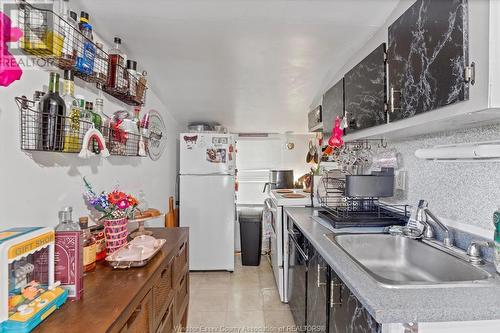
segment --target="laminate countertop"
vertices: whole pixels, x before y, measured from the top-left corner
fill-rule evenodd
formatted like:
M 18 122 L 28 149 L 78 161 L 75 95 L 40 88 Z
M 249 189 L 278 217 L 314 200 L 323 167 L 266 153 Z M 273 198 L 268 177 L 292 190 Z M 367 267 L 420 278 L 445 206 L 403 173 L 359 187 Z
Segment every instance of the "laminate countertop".
M 442 322 L 488 320 L 500 319 L 500 277 L 496 274 L 491 284 L 474 286 L 444 287 L 435 286 L 431 287 L 391 288 L 385 287 L 379 284 L 367 273 L 362 269 L 339 247 L 325 237 L 324 235 L 332 232 L 313 219 L 313 208 L 305 208 L 293 207 L 285 210 L 294 223 L 328 263 L 375 319 L 378 323 Z
M 45 332 L 49 333 L 64 332 L 104 332 L 115 331 L 116 327 L 126 314 L 134 310 L 129 308 L 135 301 L 142 298 L 147 288 L 151 286 L 153 276 L 165 261 L 169 261 L 176 253 L 180 244 L 188 237 L 188 228 L 146 228 L 152 231 L 154 237 L 167 240 L 161 251 L 153 257 L 149 263 L 143 267 L 118 270 L 114 270 L 104 261 L 98 263 L 95 271 L 87 273 L 84 277 L 84 295 L 79 301 L 68 301 L 35 328 L 34 332 Z

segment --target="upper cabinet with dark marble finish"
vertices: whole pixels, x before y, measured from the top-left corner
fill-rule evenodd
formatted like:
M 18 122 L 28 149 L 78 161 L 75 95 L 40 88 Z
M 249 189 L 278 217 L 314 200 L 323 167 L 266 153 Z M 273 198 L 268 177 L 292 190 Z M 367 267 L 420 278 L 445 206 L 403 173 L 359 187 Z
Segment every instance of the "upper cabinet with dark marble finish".
M 323 132 L 327 136 L 331 135 L 333 129 L 333 125 L 335 120 L 337 116 L 341 119 L 344 115 L 344 81 L 345 80 L 341 79 L 334 85 L 323 95 L 322 108 Z
M 447 105 L 469 99 L 469 86 L 464 80 L 464 74 L 465 68 L 468 64 L 468 0 L 417 0 L 410 8 L 389 27 L 388 36 L 389 43 L 388 50 L 389 84 L 390 89 L 391 103 L 389 115 L 390 121 L 406 118 Z
M 347 73 L 344 78 L 345 86 L 345 111 L 349 126 L 347 132 L 370 127 L 386 123 L 386 112 L 385 108 L 386 98 L 386 68 L 385 57 L 386 45 L 384 42 Z

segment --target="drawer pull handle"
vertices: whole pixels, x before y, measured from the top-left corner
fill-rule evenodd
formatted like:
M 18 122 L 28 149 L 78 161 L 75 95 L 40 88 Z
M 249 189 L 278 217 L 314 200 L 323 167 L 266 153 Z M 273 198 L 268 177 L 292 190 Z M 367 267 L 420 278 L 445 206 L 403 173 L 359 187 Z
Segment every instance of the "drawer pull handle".
M 342 305 L 342 290 L 343 286 L 342 283 L 335 283 L 333 278 L 330 282 L 330 308 L 332 308 L 337 305 L 340 306 Z M 337 302 L 334 301 L 334 290 L 337 286 L 339 289 L 339 298 Z
M 140 313 L 142 309 L 142 302 L 134 311 L 127 321 L 127 328 L 131 327 Z
M 185 247 L 186 243 L 184 242 L 179 248 L 179 250 L 176 256 L 177 257 L 181 256 L 183 253 L 183 251 Z
M 317 287 L 319 288 L 326 285 L 326 282 L 321 282 L 321 277 L 320 279 L 321 271 L 322 269 L 326 269 L 326 267 L 321 267 L 321 265 L 319 264 L 317 264 Z
M 181 280 L 179 284 L 180 286 L 183 285 L 186 275 L 184 275 Z
M 164 276 L 169 269 L 169 267 L 168 267 L 164 269 L 163 269 L 161 273 L 161 277 L 163 280 Z

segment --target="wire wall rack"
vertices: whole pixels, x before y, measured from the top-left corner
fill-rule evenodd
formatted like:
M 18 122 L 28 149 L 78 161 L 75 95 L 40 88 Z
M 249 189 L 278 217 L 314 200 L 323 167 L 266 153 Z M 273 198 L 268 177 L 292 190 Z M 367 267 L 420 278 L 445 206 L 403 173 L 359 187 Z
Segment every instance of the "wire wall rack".
M 147 86 L 146 72 L 139 74 L 134 71 L 127 70 L 122 62 L 110 63 L 110 55 L 103 50 L 103 46 L 83 34 L 78 27 L 70 23 L 49 8 L 36 7 L 23 0 L 18 0 L 18 15 L 19 27 L 23 32 L 23 36 L 19 42 L 19 47 L 29 55 L 45 59 L 51 65 L 64 70 L 73 70 L 76 76 L 85 81 L 93 83 L 100 89 L 128 105 L 139 106 L 144 105 L 146 96 Z
M 95 126 L 93 122 L 84 120 L 75 120 L 70 117 L 41 112 L 35 108 L 36 103 L 23 96 L 15 98 L 20 111 L 20 149 L 27 151 L 44 151 L 66 153 L 79 153 L 83 147 L 84 137 L 88 130 Z M 140 134 L 129 133 L 114 127 L 104 125 L 97 128 L 103 136 L 106 145 L 111 155 L 120 156 L 144 156 L 139 154 L 139 146 L 142 140 L 147 150 L 149 142 L 148 137 Z M 95 153 L 100 153 L 97 142 L 91 142 L 89 148 Z

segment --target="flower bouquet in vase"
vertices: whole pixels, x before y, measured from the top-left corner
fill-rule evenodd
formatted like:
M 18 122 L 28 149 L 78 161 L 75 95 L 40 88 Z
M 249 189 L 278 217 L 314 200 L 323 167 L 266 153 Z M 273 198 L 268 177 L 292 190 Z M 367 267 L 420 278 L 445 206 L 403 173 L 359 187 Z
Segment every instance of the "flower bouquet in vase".
M 117 190 L 116 189 L 108 193 L 103 191 L 98 194 L 93 189 L 90 183 L 84 178 L 85 187 L 86 187 L 85 197 L 88 203 L 102 215 L 98 221 L 103 221 L 106 244 L 106 250 L 107 256 L 127 244 L 128 228 L 128 218 L 132 216 L 138 205 L 137 199 L 131 195 Z

